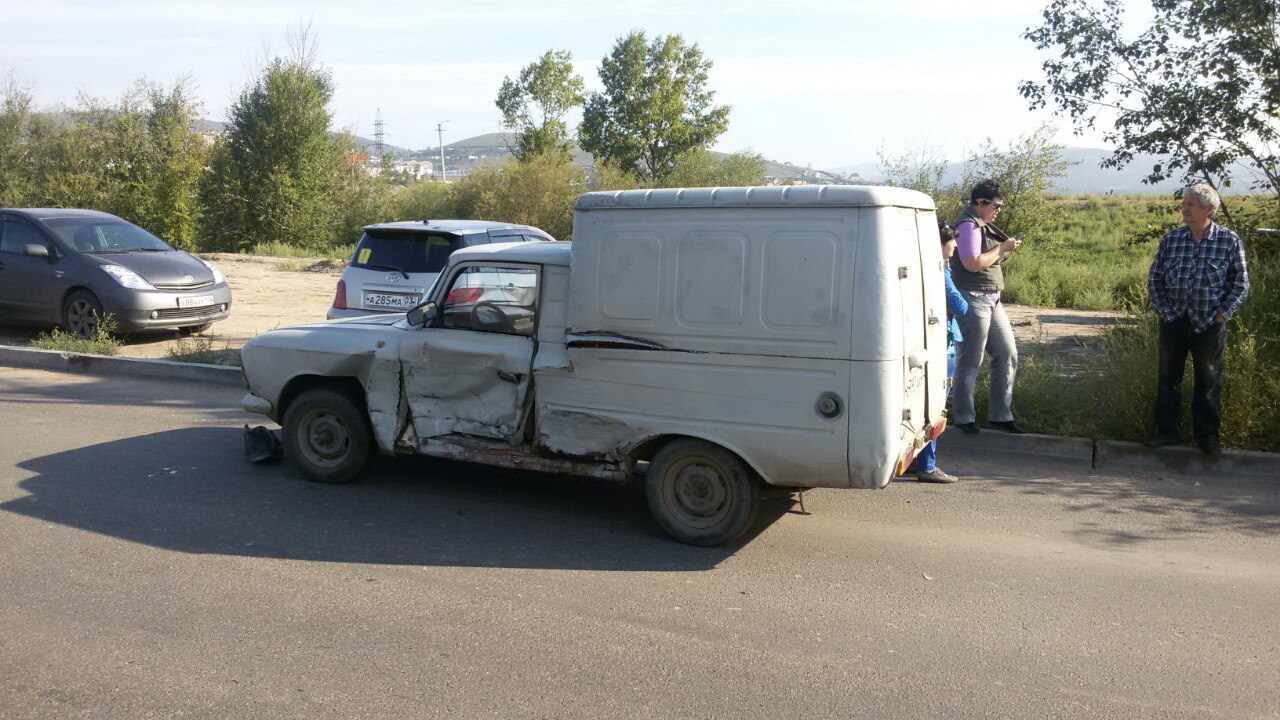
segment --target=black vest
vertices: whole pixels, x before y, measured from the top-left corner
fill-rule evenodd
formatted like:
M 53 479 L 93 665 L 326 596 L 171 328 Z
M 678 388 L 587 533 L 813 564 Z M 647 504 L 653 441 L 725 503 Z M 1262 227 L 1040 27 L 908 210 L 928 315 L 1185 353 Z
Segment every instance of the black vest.
M 979 292 L 1002 291 L 1004 287 L 1003 274 L 1001 266 L 1005 256 L 1002 256 L 990 266 L 977 272 L 969 272 L 963 265 L 957 253 L 950 260 L 953 281 L 958 289 L 971 292 Z M 1001 241 L 995 238 L 987 225 L 973 210 L 972 206 L 966 206 L 954 223 L 957 229 L 961 222 L 974 222 L 982 234 L 982 243 L 980 252 L 984 253 L 999 245 Z

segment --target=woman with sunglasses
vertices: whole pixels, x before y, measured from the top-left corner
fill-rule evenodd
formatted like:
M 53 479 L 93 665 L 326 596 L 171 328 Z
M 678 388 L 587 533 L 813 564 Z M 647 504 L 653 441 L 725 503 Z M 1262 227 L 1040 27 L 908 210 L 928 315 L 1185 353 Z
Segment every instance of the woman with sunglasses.
M 988 413 L 988 425 L 1021 435 L 1027 431 L 1016 421 L 1012 411 L 1012 395 L 1017 366 L 1017 351 L 1010 321 L 1000 301 L 1004 284 L 1001 263 L 1022 244 L 1020 239 L 1010 238 L 992 224 L 999 214 L 1006 198 L 997 180 L 987 179 L 978 183 L 971 191 L 971 199 L 956 221 L 957 251 L 950 261 L 953 279 L 969 306 L 969 311 L 958 320 L 964 340 L 959 345 L 956 362 L 954 384 L 953 419 L 956 426 L 966 433 L 979 433 L 974 404 L 974 388 L 985 351 L 992 357 Z

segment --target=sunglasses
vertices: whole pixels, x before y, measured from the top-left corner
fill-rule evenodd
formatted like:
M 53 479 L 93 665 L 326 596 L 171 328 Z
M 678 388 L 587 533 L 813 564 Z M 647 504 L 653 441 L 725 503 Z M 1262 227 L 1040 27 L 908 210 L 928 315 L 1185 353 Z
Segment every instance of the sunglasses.
M 985 205 L 990 205 L 994 207 L 994 209 L 998 210 L 1002 208 L 1004 204 L 1003 202 L 994 202 L 984 199 L 979 202 Z

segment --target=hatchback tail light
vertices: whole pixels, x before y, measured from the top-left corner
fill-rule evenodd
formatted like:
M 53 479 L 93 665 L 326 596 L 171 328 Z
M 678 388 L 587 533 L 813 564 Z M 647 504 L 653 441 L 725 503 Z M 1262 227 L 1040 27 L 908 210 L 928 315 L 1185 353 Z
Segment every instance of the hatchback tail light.
M 476 302 L 482 295 L 484 291 L 483 288 L 458 288 L 451 291 L 448 295 L 445 301 L 445 305 L 456 305 Z
M 345 280 L 340 279 L 337 284 L 333 305 L 333 309 L 347 309 L 346 288 Z

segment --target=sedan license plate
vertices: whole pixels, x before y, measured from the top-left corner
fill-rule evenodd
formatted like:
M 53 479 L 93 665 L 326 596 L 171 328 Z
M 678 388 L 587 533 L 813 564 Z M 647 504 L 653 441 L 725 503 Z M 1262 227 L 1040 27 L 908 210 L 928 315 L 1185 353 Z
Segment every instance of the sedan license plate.
M 204 296 L 184 297 L 177 298 L 177 303 L 179 308 L 188 308 L 209 306 L 213 304 L 214 300 L 213 295 L 202 295 Z
M 420 300 L 420 294 L 405 294 L 364 292 L 364 308 L 394 309 L 399 310 L 407 310 L 416 306 Z

